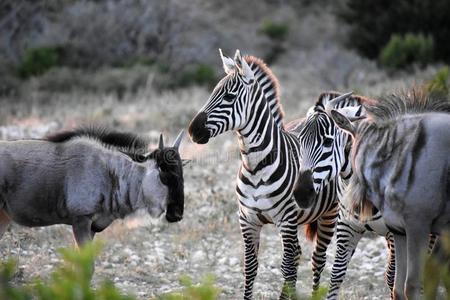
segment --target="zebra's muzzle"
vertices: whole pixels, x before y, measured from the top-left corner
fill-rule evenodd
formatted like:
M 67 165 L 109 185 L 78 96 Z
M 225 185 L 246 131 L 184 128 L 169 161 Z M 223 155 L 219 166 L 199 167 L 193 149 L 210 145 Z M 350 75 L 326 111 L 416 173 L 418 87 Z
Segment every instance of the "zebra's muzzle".
M 206 126 L 207 117 L 207 113 L 201 112 L 190 122 L 189 129 L 188 128 L 189 134 L 193 142 L 200 144 L 205 144 L 209 141 L 210 135 L 210 133 Z
M 316 197 L 316 193 L 314 187 L 312 172 L 310 170 L 306 170 L 308 171 L 300 172 L 298 180 L 293 192 L 294 197 L 299 207 L 303 209 L 309 208 L 313 203 Z

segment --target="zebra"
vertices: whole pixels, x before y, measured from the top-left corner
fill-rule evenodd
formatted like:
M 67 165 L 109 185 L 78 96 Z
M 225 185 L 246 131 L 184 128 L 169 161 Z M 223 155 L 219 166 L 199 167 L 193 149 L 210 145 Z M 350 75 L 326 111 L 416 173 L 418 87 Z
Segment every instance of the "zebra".
M 413 90 L 407 93 L 382 98 L 374 106 L 365 106 L 369 116 L 366 120 L 354 122 L 336 110 L 331 110 L 331 115 L 338 126 L 350 134 L 353 140 L 352 157 L 354 172 L 346 195 L 352 203 L 351 210 L 359 209 L 363 218 L 369 215 L 374 206 L 381 211 L 384 221 L 394 234 L 396 257 L 394 293 L 394 299 L 419 299 L 421 288 L 420 280 L 422 272 L 420 257 L 425 251 L 430 233 L 439 233 L 444 229 L 449 229 L 450 219 L 450 195 L 449 162 L 450 136 L 448 132 L 450 125 L 450 105 L 447 99 L 437 98 L 421 90 Z
M 233 59 L 220 53 L 226 75 L 215 87 L 209 99 L 190 123 L 189 134 L 194 142 L 205 145 L 210 139 L 227 131 L 236 131 L 238 138 L 242 162 L 237 177 L 236 190 L 239 208 L 239 220 L 244 246 L 244 299 L 252 299 L 254 281 L 257 274 L 259 245 L 261 228 L 266 224 L 274 224 L 280 233 L 283 247 L 283 257 L 281 267 L 284 283 L 280 298 L 284 299 L 291 298 L 295 292 L 298 264 L 301 253 L 298 237 L 298 227 L 305 224 L 311 228 L 310 232 L 315 232 L 313 226 L 317 224 L 316 244 L 313 256 L 314 290 L 317 286 L 324 263 L 322 258 L 330 241 L 337 214 L 337 202 L 332 198 L 316 195 L 313 182 L 309 174 L 302 171 L 300 165 L 300 144 L 298 138 L 283 128 L 283 111 L 281 107 L 278 81 L 262 60 L 252 56 L 241 57 L 238 49 Z M 325 238 L 319 233 L 326 232 Z
M 330 116 L 331 109 L 338 109 L 353 119 L 364 118 L 366 113 L 362 105 L 374 105 L 376 100 L 361 96 L 347 94 L 349 97 L 342 97 L 337 101 L 330 101 L 343 94 L 335 92 L 325 92 L 320 95 L 315 105 L 310 108 L 307 116 L 309 123 L 299 120 L 293 121 L 289 125 L 296 132 L 302 131 L 303 135 L 309 136 L 313 134 L 319 135 L 314 140 L 325 142 L 316 144 L 303 140 L 302 146 L 305 150 L 311 148 L 310 152 L 315 151 L 316 163 L 306 162 L 310 164 L 315 177 L 320 177 L 323 169 L 323 164 L 328 165 L 329 169 L 335 168 L 334 172 L 330 170 L 331 178 L 335 177 L 335 182 L 339 183 L 339 191 L 345 190 L 346 182 L 352 174 L 350 159 L 350 152 L 351 140 L 348 134 L 340 129 L 334 122 Z M 340 287 L 343 281 L 349 263 L 359 241 L 366 232 L 373 232 L 386 238 L 389 255 L 385 276 L 386 282 L 390 289 L 392 298 L 395 270 L 395 252 L 393 235 L 385 224 L 379 211 L 374 209 L 368 219 L 361 220 L 358 213 L 349 211 L 350 205 L 340 193 L 339 200 L 340 209 L 336 232 L 336 254 L 332 269 L 327 299 L 337 299 Z M 430 235 L 429 250 L 433 248 L 436 239 L 436 235 Z M 330 180 L 330 177 L 322 176 L 323 180 Z M 330 145 L 325 145 L 327 138 Z

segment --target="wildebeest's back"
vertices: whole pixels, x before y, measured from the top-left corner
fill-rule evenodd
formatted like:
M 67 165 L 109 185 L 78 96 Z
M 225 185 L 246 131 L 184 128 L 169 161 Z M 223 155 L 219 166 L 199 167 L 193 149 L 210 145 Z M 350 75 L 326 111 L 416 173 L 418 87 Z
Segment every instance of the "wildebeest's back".
M 58 144 L 44 141 L 16 141 L 12 142 L 0 142 L 0 192 L 4 207 L 15 222 L 28 226 L 41 226 L 62 223 L 70 224 L 73 211 L 67 206 L 68 186 L 85 181 L 86 157 L 93 154 L 85 150 L 87 146 L 79 141 Z M 72 193 L 81 194 L 91 191 L 90 186 L 72 186 Z M 89 211 L 93 205 L 87 201 L 84 205 L 84 212 Z

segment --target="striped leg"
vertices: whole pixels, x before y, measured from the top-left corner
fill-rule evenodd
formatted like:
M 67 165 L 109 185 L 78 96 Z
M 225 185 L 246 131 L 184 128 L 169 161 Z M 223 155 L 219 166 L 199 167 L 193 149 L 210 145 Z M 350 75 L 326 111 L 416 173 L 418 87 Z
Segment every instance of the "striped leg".
M 338 222 L 336 233 L 336 254 L 332 269 L 327 299 L 338 299 L 339 291 L 341 285 L 345 277 L 348 265 L 355 251 L 357 245 L 365 231 L 365 228 L 353 228 L 340 214 L 340 218 Z
M 241 215 L 240 220 L 240 224 L 241 232 L 244 243 L 244 275 L 245 279 L 244 294 L 244 299 L 248 300 L 252 299 L 252 295 L 254 282 L 257 274 L 258 264 L 258 254 L 260 238 L 260 233 L 262 226 L 259 224 L 253 224 L 249 222 L 243 217 Z
M 336 203 L 335 207 L 320 217 L 318 220 L 317 236 L 315 242 L 315 248 L 312 257 L 313 284 L 313 291 L 316 291 L 319 287 L 321 274 L 325 266 L 326 260 L 326 252 L 329 245 L 333 236 L 338 215 L 338 204 Z
M 386 267 L 385 276 L 385 280 L 390 290 L 391 298 L 392 300 L 394 297 L 394 291 L 395 269 L 395 250 L 394 237 L 392 233 L 388 232 L 386 236 L 386 240 L 389 254 L 388 258 L 388 262 Z
M 284 220 L 282 223 L 277 225 L 279 231 L 281 236 L 283 248 L 283 257 L 281 267 L 281 271 L 283 275 L 284 279 L 284 283 L 282 292 L 279 299 L 296 299 L 296 293 L 297 269 L 299 262 L 301 254 L 301 250 L 298 239 L 298 227 L 296 214 L 287 220 Z

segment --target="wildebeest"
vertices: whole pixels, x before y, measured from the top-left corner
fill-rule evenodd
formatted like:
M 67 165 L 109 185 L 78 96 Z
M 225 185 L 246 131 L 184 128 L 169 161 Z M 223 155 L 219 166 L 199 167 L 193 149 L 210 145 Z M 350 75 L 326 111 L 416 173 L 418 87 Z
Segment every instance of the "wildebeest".
M 346 195 L 353 201 L 353 209 L 360 209 L 362 216 L 370 214 L 373 205 L 380 210 L 387 226 L 394 234 L 396 258 L 396 268 L 394 294 L 395 299 L 420 299 L 422 267 L 420 258 L 427 249 L 429 233 L 439 234 L 443 229 L 448 229 L 450 224 L 450 113 L 449 100 L 432 97 L 419 90 L 412 90 L 411 92 L 380 99 L 377 104 L 365 106 L 368 115 L 368 119 L 353 122 L 336 110 L 332 110 L 331 114 L 337 125 L 353 135 L 352 158 L 354 172 Z
M 175 222 L 182 220 L 184 205 L 184 188 L 182 164 L 178 150 L 182 137 L 181 132 L 172 147 L 164 147 L 162 134 L 160 138 L 159 147 L 150 153 L 145 153 L 149 147 L 147 141 L 133 134 L 113 132 L 93 128 L 61 132 L 40 140 L 0 141 L 0 239 L 11 221 L 28 227 L 45 226 L 56 224 L 71 224 L 76 242 L 80 246 L 93 239 L 95 233 L 106 229 L 115 219 L 122 218 L 139 209 L 146 209 L 151 216 L 157 217 L 166 212 L 166 221 Z

